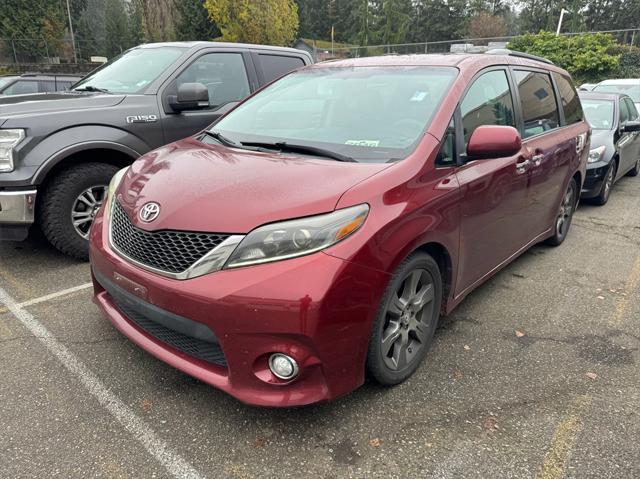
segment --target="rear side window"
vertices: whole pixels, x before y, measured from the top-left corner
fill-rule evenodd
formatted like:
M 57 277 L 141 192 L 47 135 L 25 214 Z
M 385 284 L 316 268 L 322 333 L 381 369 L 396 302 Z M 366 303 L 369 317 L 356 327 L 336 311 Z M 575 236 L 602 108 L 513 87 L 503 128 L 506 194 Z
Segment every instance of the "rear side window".
M 559 127 L 559 116 L 556 98 L 549 74 L 529 71 L 517 70 L 515 76 L 518 87 L 523 115 L 524 125 L 523 137 L 527 138 Z
M 39 82 L 39 91 L 44 93 L 45 92 L 54 92 L 55 90 L 55 86 L 56 86 L 54 81 L 42 80 L 40 81 Z
M 264 78 L 267 83 L 272 81 L 291 71 L 304 66 L 304 63 L 302 59 L 298 57 L 276 55 L 264 54 L 259 54 L 260 62 L 263 70 Z
M 466 146 L 475 128 L 484 125 L 492 125 L 515 126 L 513 100 L 505 70 L 495 70 L 483 74 L 477 78 L 467 92 L 461 104 L 461 112 L 465 143 Z
M 576 91 L 570 80 L 562 74 L 553 73 L 554 77 L 562 103 L 564 112 L 565 122 L 568 125 L 582 121 L 584 118 L 580 100 Z

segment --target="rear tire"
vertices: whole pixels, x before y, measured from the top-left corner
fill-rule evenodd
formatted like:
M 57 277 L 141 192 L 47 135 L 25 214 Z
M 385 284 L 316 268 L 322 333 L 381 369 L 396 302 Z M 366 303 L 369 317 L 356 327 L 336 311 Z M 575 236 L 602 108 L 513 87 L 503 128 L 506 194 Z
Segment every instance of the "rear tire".
M 611 191 L 613 187 L 617 170 L 615 161 L 612 161 L 604 180 L 600 191 L 598 195 L 592 199 L 594 204 L 601 206 L 605 205 L 608 201 L 610 197 Z
M 78 259 L 88 260 L 88 232 L 94 216 L 105 197 L 107 188 L 110 181 L 119 168 L 112 165 L 101 163 L 84 163 L 67 169 L 61 172 L 49 182 L 43 192 L 39 208 L 39 221 L 42 231 L 49 242 L 57 249 L 63 253 Z
M 638 159 L 634 168 L 627 173 L 627 176 L 634 177 L 638 176 L 640 173 L 640 159 Z
M 380 384 L 390 386 L 403 382 L 415 372 L 425 357 L 432 343 L 439 317 L 443 291 L 441 275 L 436 261 L 426 253 L 418 252 L 411 255 L 400 264 L 392 277 L 382 298 L 371 335 L 366 365 L 368 373 Z
M 564 242 L 569 231 L 573 215 L 577 204 L 578 194 L 578 188 L 577 183 L 574 178 L 572 178 L 562 199 L 554 226 L 554 234 L 546 240 L 546 243 L 552 246 L 558 246 Z

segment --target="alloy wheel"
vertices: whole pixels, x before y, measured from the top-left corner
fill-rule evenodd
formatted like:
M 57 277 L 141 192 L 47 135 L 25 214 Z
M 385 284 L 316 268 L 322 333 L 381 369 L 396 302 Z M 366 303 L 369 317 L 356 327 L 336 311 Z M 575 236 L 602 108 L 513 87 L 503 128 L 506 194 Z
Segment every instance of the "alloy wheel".
M 104 201 L 107 191 L 107 185 L 97 185 L 88 188 L 79 195 L 74 202 L 71 213 L 72 223 L 77 234 L 83 238 L 88 239 L 90 228 L 97 212 Z
M 575 205 L 576 194 L 575 187 L 575 183 L 571 182 L 568 189 L 563 198 L 559 211 L 556 224 L 556 229 L 559 236 L 563 238 L 567 233 L 569 229 Z
M 400 284 L 400 286 L 392 296 L 386 311 L 385 322 L 381 339 L 381 350 L 385 366 L 394 371 L 400 371 L 411 365 L 413 361 L 421 356 L 422 349 L 427 346 L 430 338 L 428 334 L 430 330 L 435 302 L 435 287 L 433 279 L 428 271 L 424 269 L 415 269 L 408 274 Z

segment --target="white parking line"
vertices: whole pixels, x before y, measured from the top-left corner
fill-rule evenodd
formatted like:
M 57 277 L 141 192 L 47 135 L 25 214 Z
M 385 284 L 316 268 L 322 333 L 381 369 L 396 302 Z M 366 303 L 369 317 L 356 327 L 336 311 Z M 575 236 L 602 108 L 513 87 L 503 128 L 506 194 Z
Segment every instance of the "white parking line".
M 36 298 L 17 304 L 18 308 L 22 308 L 43 302 L 44 302 L 66 295 L 92 287 L 93 283 L 89 282 L 75 287 L 70 288 L 46 295 Z
M 126 405 L 121 401 L 72 353 L 51 334 L 43 325 L 11 297 L 4 289 L 0 288 L 0 304 L 4 304 L 13 315 L 58 359 L 69 372 L 77 378 L 87 390 L 110 414 L 114 416 L 123 427 L 134 436 L 157 461 L 164 466 L 169 473 L 176 478 L 197 479 L 205 478 L 191 466 L 187 461 L 170 449 L 167 443 L 158 437 L 156 433 Z

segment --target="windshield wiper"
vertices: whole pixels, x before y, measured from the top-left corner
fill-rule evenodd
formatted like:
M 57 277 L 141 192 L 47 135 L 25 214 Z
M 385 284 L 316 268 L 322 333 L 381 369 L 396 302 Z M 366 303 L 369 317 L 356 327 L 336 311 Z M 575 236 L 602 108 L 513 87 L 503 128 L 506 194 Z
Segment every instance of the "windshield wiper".
M 82 87 L 76 88 L 74 88 L 73 91 L 82 91 L 93 92 L 112 93 L 107 89 L 101 88 L 90 85 L 87 85 Z
M 344 162 L 357 162 L 353 158 L 330 150 L 312 146 L 282 142 L 268 143 L 270 142 L 242 142 L 242 145 L 281 150 L 281 152 L 295 152 L 328 158 Z
M 218 132 L 208 130 L 204 130 L 203 133 L 213 138 L 225 146 L 232 147 L 241 148 L 243 146 L 230 139 Z

